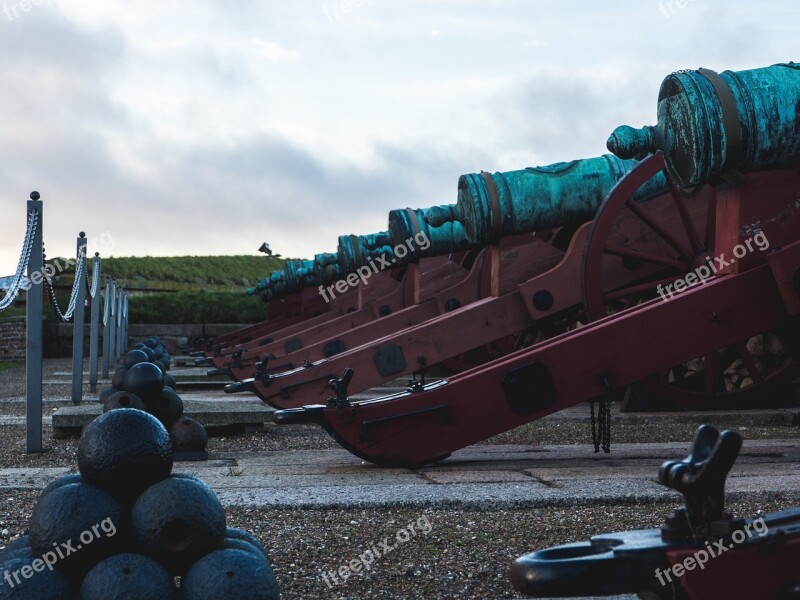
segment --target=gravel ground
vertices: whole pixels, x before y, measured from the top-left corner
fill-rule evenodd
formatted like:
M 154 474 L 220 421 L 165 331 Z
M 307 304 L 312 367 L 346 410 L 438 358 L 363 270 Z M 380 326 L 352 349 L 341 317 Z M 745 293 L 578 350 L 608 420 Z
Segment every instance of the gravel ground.
M 512 510 L 486 510 L 478 512 L 448 509 L 316 510 L 276 510 L 240 507 L 227 508 L 228 524 L 250 530 L 263 542 L 271 557 L 283 598 L 322 599 L 328 598 L 359 599 L 365 598 L 486 599 L 519 598 L 509 583 L 507 570 L 515 558 L 530 551 L 558 544 L 585 540 L 598 533 L 660 526 L 665 514 L 675 508 L 675 504 L 603 505 Z M 24 530 L 38 495 L 37 491 L 1 490 L 0 495 L 0 524 L 13 538 Z M 371 567 L 336 583 L 329 575 L 373 547 L 381 548 L 384 539 L 394 547 L 391 552 L 375 560 Z M 795 505 L 798 499 L 763 496 L 729 505 L 735 514 L 750 516 Z M 407 529 L 412 522 L 417 533 L 402 544 L 397 541 L 398 530 Z
M 641 505 L 602 505 L 505 510 L 491 509 L 475 512 L 458 509 L 331 509 L 279 510 L 263 508 L 236 507 L 228 508 L 228 524 L 249 530 L 258 536 L 269 550 L 284 598 L 462 598 L 469 599 L 518 598 L 508 582 L 508 567 L 515 557 L 536 549 L 586 538 L 605 532 L 657 526 L 678 503 Z M 242 435 L 210 438 L 210 453 L 335 447 L 335 443 L 319 427 L 280 427 L 269 425 L 262 431 Z M 50 427 L 44 429 L 45 453 L 34 455 L 25 454 L 25 431 L 23 426 L 1 426 L 0 463 L 1 467 L 76 467 L 77 439 L 52 440 Z M 589 444 L 589 427 L 578 423 L 534 423 L 491 439 L 485 443 L 562 444 Z M 29 490 L 5 489 L 0 490 L 0 531 L 7 530 L 6 542 L 25 531 L 39 492 Z M 696 426 L 691 424 L 612 426 L 612 435 L 615 442 L 690 441 Z M 329 586 L 322 574 L 337 570 L 386 538 L 396 549 L 372 563 L 372 567 L 336 584 L 328 574 Z M 0 369 L 0 415 L 23 414 L 9 399 L 23 395 L 24 368 Z M 798 497 L 757 495 L 744 502 L 732 503 L 729 508 L 737 515 L 748 516 L 798 505 Z M 748 438 L 798 438 L 797 427 L 748 427 L 745 432 Z M 397 543 L 397 532 L 414 522 L 417 532 L 406 543 Z M 46 361 L 47 372 L 69 370 L 68 360 Z M 49 397 L 69 395 L 68 386 L 47 386 L 44 393 Z

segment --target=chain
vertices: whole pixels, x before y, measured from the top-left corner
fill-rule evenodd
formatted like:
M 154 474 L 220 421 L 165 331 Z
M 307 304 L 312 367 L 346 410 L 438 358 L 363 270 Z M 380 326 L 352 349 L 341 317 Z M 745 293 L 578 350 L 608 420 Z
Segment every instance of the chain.
M 86 284 L 88 296 L 92 299 L 96 297 L 99 287 L 99 280 L 100 258 L 96 256 L 93 259 L 92 282 L 91 288 L 88 279 L 86 280 Z
M 29 216 L 28 224 L 18 264 L 17 270 L 12 281 L 11 285 L 6 292 L 6 294 L 0 301 L 0 313 L 8 308 L 16 298 L 23 284 L 24 276 L 29 264 L 30 257 L 32 252 L 33 240 L 38 224 L 38 211 L 32 210 Z
M 45 280 L 48 290 L 50 302 L 53 307 L 56 314 L 61 320 L 66 322 L 71 319 L 75 311 L 79 287 L 85 268 L 85 254 L 79 257 L 75 272 L 75 277 L 68 306 L 66 312 L 62 312 L 58 304 L 51 278 L 45 271 L 44 274 Z
M 108 326 L 109 308 L 110 286 L 106 286 L 106 292 L 103 294 L 104 298 L 104 303 L 102 319 L 103 325 L 104 328 Z
M 590 401 L 590 418 L 593 442 L 595 453 L 599 453 L 601 447 L 605 453 L 610 453 L 611 441 L 611 395 L 612 391 L 610 375 L 604 373 L 602 380 L 604 391 L 599 403 L 598 413 L 596 422 L 595 414 L 594 400 Z

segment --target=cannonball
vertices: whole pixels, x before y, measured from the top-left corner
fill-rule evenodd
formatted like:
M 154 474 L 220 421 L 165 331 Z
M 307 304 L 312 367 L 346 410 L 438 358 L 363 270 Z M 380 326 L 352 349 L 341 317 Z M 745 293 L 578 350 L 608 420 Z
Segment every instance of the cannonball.
M 163 375 L 166 371 L 166 367 L 160 360 L 156 359 L 157 360 L 152 361 L 161 371 Z
M 219 547 L 225 537 L 226 525 L 225 512 L 217 497 L 209 487 L 193 478 L 181 477 L 172 477 L 153 485 L 144 491 L 135 502 L 131 515 L 134 540 L 142 552 L 153 557 L 173 574 L 182 574 L 198 559 Z
M 118 390 L 124 389 L 124 382 L 127 371 L 126 367 L 118 367 L 112 377 L 112 386 Z
M 109 397 L 120 390 L 112 386 L 104 388 L 99 395 L 99 400 L 101 403 L 105 403 Z
M 235 549 L 244 551 L 252 554 L 258 558 L 267 558 L 265 553 L 264 553 L 254 545 L 251 543 L 242 539 L 232 538 L 228 538 L 226 537 L 219 549 Z
M 141 350 L 135 349 L 130 351 L 126 354 L 124 358 L 123 363 L 124 368 L 129 369 L 136 364 L 143 362 L 147 362 L 148 358 L 147 354 Z
M 269 562 L 264 558 L 259 558 L 247 552 L 236 549 L 224 549 L 210 553 L 195 563 L 182 580 L 181 584 L 183 600 L 237 600 L 245 597 L 249 600 L 278 600 L 279 594 L 276 579 Z
M 70 579 L 79 578 L 94 564 L 117 549 L 125 535 L 117 530 L 124 527 L 122 508 L 112 495 L 98 487 L 84 483 L 73 483 L 59 487 L 40 497 L 32 514 L 29 525 L 30 542 L 34 553 L 53 563 L 56 567 L 65 571 Z
M 160 360 L 160 359 L 163 355 L 164 350 L 163 345 L 158 344 L 154 349 L 153 347 L 153 349 L 155 356 L 154 355 L 155 360 Z
M 17 538 L 8 544 L 0 553 L 0 562 L 5 562 L 15 558 L 25 558 L 31 560 L 38 557 L 34 553 L 30 545 L 30 536 L 26 534 Z
M 164 373 L 164 378 L 165 386 L 171 387 L 174 390 L 178 389 L 177 388 L 177 384 L 173 376 L 168 373 Z
M 201 452 L 206 449 L 208 442 L 208 435 L 204 426 L 193 419 L 184 416 L 177 420 L 170 429 L 170 435 L 173 445 L 174 451 L 179 452 Z
M 158 338 L 154 337 L 153 337 L 146 339 L 143 343 L 149 348 L 153 349 L 158 343 Z
M 148 410 L 150 410 L 151 406 L 160 395 L 163 389 L 164 383 L 163 375 L 160 369 L 155 365 L 148 362 L 135 364 L 126 374 L 124 381 L 124 390 L 131 393 L 135 394 L 141 398 Z
M 163 567 L 150 558 L 139 554 L 123 553 L 106 558 L 93 567 L 82 581 L 77 600 L 174 600 L 177 594 L 173 578 Z
M 0 562 L 0 572 L 4 577 L 0 586 L 0 600 L 70 600 L 74 597 L 70 583 L 66 576 L 58 569 L 51 570 L 36 562 L 37 571 L 34 567 L 35 560 L 42 560 L 38 557 L 32 561 L 25 557 L 18 557 Z M 8 573 L 8 580 L 4 575 Z M 27 579 L 24 574 L 30 575 Z
M 42 491 L 40 494 L 40 498 L 54 490 L 59 488 L 64 485 L 75 483 L 82 483 L 82 476 L 78 473 L 74 473 L 61 476 L 48 484 Z
M 143 401 L 135 394 L 124 391 L 120 391 L 115 393 L 108 398 L 104 404 L 103 408 L 103 412 L 107 412 L 114 409 L 129 408 L 145 411 L 145 406 Z
M 245 530 L 238 528 L 228 527 L 226 531 L 226 539 L 240 539 L 253 545 L 261 551 L 265 555 L 267 555 L 267 551 L 261 542 L 256 536 Z
M 134 409 L 117 409 L 103 414 L 90 423 L 85 430 L 78 449 L 78 466 L 84 481 L 106 489 L 125 502 L 131 501 L 148 486 L 169 477 L 173 462 L 172 445 L 168 433 L 162 424 L 150 414 Z
M 140 342 L 133 345 L 133 349 L 142 349 L 146 348 L 145 344 L 144 344 Z
M 146 346 L 143 350 L 147 356 L 148 361 L 152 361 L 155 360 L 155 353 L 153 349 Z
M 184 404 L 181 398 L 172 388 L 165 386 L 155 404 L 153 408 L 152 414 L 161 421 L 168 430 L 183 414 L 184 410 Z

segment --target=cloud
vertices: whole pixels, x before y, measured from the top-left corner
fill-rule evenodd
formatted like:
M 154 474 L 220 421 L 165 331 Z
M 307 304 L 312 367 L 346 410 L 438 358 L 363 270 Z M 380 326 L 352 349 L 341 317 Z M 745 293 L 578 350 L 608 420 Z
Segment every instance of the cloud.
M 409 0 L 401 3 L 374 0 L 334 21 L 325 16 L 325 1 L 305 3 L 266 3 L 249 0 L 226 5 L 209 0 L 127 3 L 117 0 L 44 3 L 8 22 L 0 12 L 0 82 L 0 113 L 6 117 L 0 133 L 0 276 L 14 271 L 24 230 L 24 200 L 35 187 L 45 200 L 45 235 L 49 254 L 70 254 L 78 231 L 113 233 L 116 255 L 163 255 L 255 252 L 265 238 L 283 255 L 307 256 L 335 249 L 337 235 L 384 230 L 389 209 L 454 202 L 458 175 L 481 170 L 507 170 L 602 154 L 608 134 L 619 124 L 653 124 L 659 83 L 667 73 L 680 68 L 750 68 L 791 59 L 796 47 L 796 3 L 776 1 L 732 7 L 717 0 L 698 0 L 669 20 L 660 16 L 657 3 L 602 3 L 580 9 L 555 1 L 502 0 L 489 10 L 477 0 Z
M 255 39 L 251 41 L 256 47 L 261 55 L 271 61 L 278 62 L 284 61 L 288 62 L 292 62 L 296 61 L 299 55 L 297 52 L 284 48 L 279 43 Z

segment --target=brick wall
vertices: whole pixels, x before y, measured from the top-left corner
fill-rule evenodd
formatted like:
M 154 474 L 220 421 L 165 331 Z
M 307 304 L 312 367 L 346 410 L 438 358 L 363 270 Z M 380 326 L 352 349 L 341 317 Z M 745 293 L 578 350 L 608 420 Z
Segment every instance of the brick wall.
M 5 361 L 11 361 L 24 360 L 26 348 L 25 321 L 24 317 L 19 317 L 0 320 L 0 360 Z

